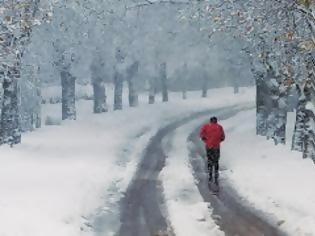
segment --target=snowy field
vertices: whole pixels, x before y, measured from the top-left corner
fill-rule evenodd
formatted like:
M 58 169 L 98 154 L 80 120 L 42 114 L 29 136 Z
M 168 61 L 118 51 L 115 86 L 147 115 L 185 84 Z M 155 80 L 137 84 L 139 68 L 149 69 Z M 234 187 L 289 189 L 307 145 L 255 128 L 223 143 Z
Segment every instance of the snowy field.
M 294 114 L 289 114 L 288 139 L 288 146 L 280 145 L 275 147 L 271 140 L 267 141 L 264 137 L 257 137 L 255 134 L 255 110 L 243 112 L 232 118 L 223 122 L 223 124 L 227 130 L 227 140 L 223 146 L 222 155 L 222 164 L 228 169 L 222 173 L 221 177 L 226 178 L 245 200 L 255 208 L 261 210 L 268 218 L 279 225 L 282 230 L 293 236 L 311 236 L 315 235 L 315 190 L 313 182 L 315 178 L 315 167 L 313 163 L 310 159 L 303 160 L 301 153 L 290 151 L 290 146 L 293 127 Z
M 0 236 L 69 236 L 88 235 L 92 234 L 87 225 L 88 220 L 100 211 L 108 211 L 114 219 L 119 210 L 114 207 L 126 189 L 136 169 L 137 164 L 140 160 L 142 150 L 159 128 L 181 117 L 187 116 L 194 112 L 212 108 L 244 103 L 253 102 L 254 96 L 254 89 L 242 89 L 240 94 L 234 95 L 231 88 L 209 90 L 209 99 L 200 99 L 200 92 L 188 93 L 189 99 L 185 101 L 181 99 L 181 94 L 170 94 L 170 103 L 158 103 L 154 105 L 147 105 L 147 99 L 144 95 L 140 97 L 140 106 L 136 108 L 127 108 L 122 111 L 111 112 L 98 115 L 92 114 L 92 101 L 81 101 L 77 103 L 78 115 L 78 121 L 64 122 L 59 126 L 48 126 L 31 133 L 24 134 L 22 144 L 12 149 L 8 147 L 0 147 L 0 196 L 0 217 L 1 225 Z M 61 106 L 57 104 L 43 106 L 43 121 L 47 115 L 61 119 Z M 115 230 L 114 226 L 108 229 L 107 235 L 111 235 Z M 110 90 L 107 96 L 112 97 Z M 111 98 L 108 104 L 112 104 Z

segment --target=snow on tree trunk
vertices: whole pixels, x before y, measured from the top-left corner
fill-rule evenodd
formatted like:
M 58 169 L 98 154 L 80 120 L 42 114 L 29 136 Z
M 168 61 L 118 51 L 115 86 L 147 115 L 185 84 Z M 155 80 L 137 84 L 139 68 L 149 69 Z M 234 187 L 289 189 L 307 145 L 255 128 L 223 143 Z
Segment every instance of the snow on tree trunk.
M 315 127 L 315 116 L 312 110 L 305 109 L 305 130 L 304 143 L 303 158 L 308 158 L 312 159 L 315 164 L 315 135 L 314 131 Z
M 266 86 L 266 92 L 265 96 L 264 94 L 266 107 L 268 113 L 267 122 L 267 131 L 266 135 L 267 139 L 273 138 L 276 145 L 280 143 L 284 144 L 286 139 L 286 133 L 287 111 L 287 90 L 283 83 L 284 82 L 278 82 L 283 78 L 276 75 L 275 71 L 272 66 L 267 63 L 267 73 L 264 79 L 264 83 Z
M 280 144 L 278 143 L 285 144 L 286 142 L 286 126 L 287 122 L 288 102 L 288 96 L 287 89 L 284 85 L 282 82 L 279 88 L 279 96 L 277 104 L 278 110 L 277 125 L 276 123 L 274 139 L 276 144 Z
M 106 112 L 108 111 L 107 107 L 106 98 L 106 93 L 105 82 L 101 79 L 93 79 L 93 83 L 92 81 L 93 86 L 94 104 L 94 105 L 93 109 L 94 113 L 101 113 Z
M 75 77 L 68 71 L 62 70 L 60 74 L 61 78 L 62 92 L 62 120 L 75 120 L 76 118 L 75 96 Z
M 208 93 L 208 80 L 207 76 L 204 76 L 202 86 L 202 97 L 205 98 L 207 97 Z
M 296 111 L 296 118 L 294 130 L 292 140 L 292 150 L 298 151 L 302 152 L 303 150 L 304 137 L 305 125 L 305 112 L 306 100 L 304 95 L 300 95 Z
M 264 90 L 265 88 L 263 79 L 262 78 L 260 79 L 256 79 L 256 133 L 257 135 L 266 136 L 267 134 L 267 119 L 268 115 L 266 110 L 265 97 L 266 95 Z
M 149 81 L 149 104 L 153 104 L 155 103 L 156 87 L 156 77 L 152 77 Z
M 305 59 L 306 65 L 307 79 L 301 84 L 297 84 L 297 90 L 299 97 L 299 101 L 297 111 L 297 115 L 294 133 L 292 143 L 292 150 L 303 151 L 303 158 L 311 158 L 315 163 L 315 136 L 314 132 L 315 128 L 315 110 L 314 106 L 315 102 L 315 95 L 314 82 L 315 76 L 313 68 L 314 68 L 314 63 L 312 55 L 308 55 Z
M 0 121 L 1 119 L 2 110 L 3 102 L 3 98 L 4 94 L 2 93 L 4 93 L 3 88 L 4 77 L 4 73 L 0 71 Z M 0 123 L 0 131 L 1 129 L 1 121 Z M 1 135 L 0 137 L 0 144 L 1 142 Z
M 138 95 L 135 86 L 135 81 L 136 75 L 138 72 L 139 67 L 139 63 L 140 62 L 136 61 L 128 68 L 127 73 L 127 77 L 129 94 L 128 99 L 129 97 L 129 105 L 130 107 L 134 107 L 138 106 Z
M 315 94 L 313 86 L 314 86 L 312 81 L 313 75 L 311 63 L 307 62 L 308 66 L 307 70 L 307 75 L 308 79 L 301 84 L 296 84 L 296 90 L 299 98 L 298 103 L 296 110 L 296 118 L 294 131 L 292 141 L 292 150 L 303 152 L 303 156 L 306 157 L 306 153 L 310 153 L 310 144 L 309 137 L 310 132 L 309 128 L 313 126 L 310 123 L 314 121 L 310 118 L 314 117 L 311 111 L 307 109 L 307 104 L 314 101 Z M 308 147 L 305 146 L 308 145 Z
M 4 76 L 3 87 L 3 97 L 1 115 L 1 119 L 0 142 L 1 144 L 5 143 L 11 145 L 17 144 L 21 142 L 20 116 L 19 111 L 19 90 L 18 83 L 20 76 L 20 72 L 19 68 L 15 67 L 11 67 L 6 71 L 6 75 Z
M 30 41 L 32 31 L 34 26 L 49 20 L 51 13 L 52 5 L 49 3 L 40 7 L 41 0 L 31 1 L 5 1 L 1 1 L 1 22 L 0 27 L 1 31 L 0 44 L 1 51 L 0 56 L 0 65 L 1 75 L 4 79 L 2 84 L 3 90 L 3 94 L 1 114 L 0 123 L 0 143 L 9 143 L 11 146 L 21 142 L 21 127 L 19 106 L 20 104 L 20 98 L 19 83 L 21 76 L 21 61 L 26 48 Z
M 306 103 L 304 113 L 304 142 L 303 157 L 312 159 L 315 164 L 315 108 L 314 106 L 315 102 L 315 81 L 314 83 L 315 75 L 313 69 L 314 68 L 313 59 L 311 56 L 308 60 L 307 71 L 308 75 L 303 92 L 306 99 Z
M 168 85 L 167 78 L 166 63 L 164 62 L 160 64 L 160 74 L 162 90 L 162 101 L 164 102 L 168 102 L 169 98 L 168 97 Z
M 282 115 L 281 114 L 279 104 L 279 96 L 277 92 L 277 88 L 273 87 L 275 88 L 271 88 L 271 101 L 268 110 L 269 111 L 267 121 L 267 139 L 268 139 L 272 138 L 274 141 L 276 145 L 280 143 L 285 143 L 285 136 L 283 137 L 282 135 L 284 131 L 285 134 L 285 130 L 286 129 L 282 130 L 285 125 L 284 123 L 283 125 L 284 118 L 287 118 Z M 281 115 L 282 117 L 280 120 Z

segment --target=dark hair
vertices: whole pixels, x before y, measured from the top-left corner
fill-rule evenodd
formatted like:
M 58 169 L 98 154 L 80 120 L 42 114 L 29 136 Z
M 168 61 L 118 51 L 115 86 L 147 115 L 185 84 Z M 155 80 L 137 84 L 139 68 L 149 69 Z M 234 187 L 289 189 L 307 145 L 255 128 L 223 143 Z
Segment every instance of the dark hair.
M 217 117 L 211 117 L 210 120 L 211 123 L 217 123 Z

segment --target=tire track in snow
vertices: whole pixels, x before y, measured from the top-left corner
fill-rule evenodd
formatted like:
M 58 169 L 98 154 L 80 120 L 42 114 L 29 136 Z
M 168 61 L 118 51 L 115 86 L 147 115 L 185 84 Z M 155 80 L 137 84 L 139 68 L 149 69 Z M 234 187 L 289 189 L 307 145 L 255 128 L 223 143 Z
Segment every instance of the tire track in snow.
M 235 107 L 227 107 L 229 108 L 213 109 L 195 113 L 178 121 L 172 123 L 159 130 L 155 136 L 150 141 L 144 152 L 141 163 L 140 163 L 137 171 L 124 197 L 121 202 L 121 226 L 117 236 L 135 236 L 174 235 L 174 234 L 167 219 L 167 214 L 163 197 L 161 183 L 158 178 L 161 171 L 165 165 L 166 156 L 162 146 L 162 140 L 176 129 L 188 122 L 206 115 L 226 110 L 229 111 L 235 111 L 231 113 L 231 115 L 242 109 Z
M 96 213 L 86 219 L 85 227 L 82 227 L 82 231 L 94 231 L 94 236 L 113 235 L 119 228 L 119 202 L 123 195 L 122 189 L 126 189 L 125 185 L 127 186 L 126 180 L 126 176 L 119 175 L 111 185 L 107 189 L 102 197 L 104 200 L 104 204 L 101 208 L 97 209 Z M 117 159 L 115 164 L 116 168 L 122 168 L 129 172 L 133 169 L 136 164 L 133 157 L 136 156 L 141 155 L 142 149 L 143 148 L 139 146 L 143 143 L 143 141 L 153 136 L 155 131 L 150 127 L 145 127 L 137 132 L 137 133 L 130 136 L 130 140 L 135 140 L 132 142 L 126 142 L 126 143 L 117 155 L 119 158 Z M 118 173 L 122 173 L 119 170 Z
M 217 223 L 227 236 L 280 236 L 285 234 L 278 229 L 278 228 L 267 221 L 263 213 L 249 207 L 249 205 L 241 201 L 238 194 L 224 179 L 220 179 L 220 193 L 217 195 L 212 195 L 209 191 L 205 161 L 202 157 L 206 155 L 202 145 L 200 145 L 199 134 L 200 127 L 199 127 L 191 134 L 190 134 L 187 141 L 193 144 L 190 150 L 190 160 L 196 180 L 197 180 L 199 190 L 205 202 L 210 202 L 213 209 L 213 216 L 217 221 Z M 230 117 L 235 114 L 229 112 L 219 118 L 222 120 Z

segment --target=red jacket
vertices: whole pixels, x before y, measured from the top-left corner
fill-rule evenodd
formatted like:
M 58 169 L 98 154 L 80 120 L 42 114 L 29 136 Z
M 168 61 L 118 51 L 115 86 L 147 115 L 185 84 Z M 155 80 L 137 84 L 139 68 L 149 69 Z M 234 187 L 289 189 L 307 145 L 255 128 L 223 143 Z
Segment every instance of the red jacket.
M 200 133 L 200 137 L 204 142 L 205 143 L 207 148 L 211 149 L 212 148 L 216 149 L 220 148 L 220 143 L 225 140 L 225 134 L 222 126 L 216 123 L 209 123 L 205 125 L 204 125 L 201 130 Z

